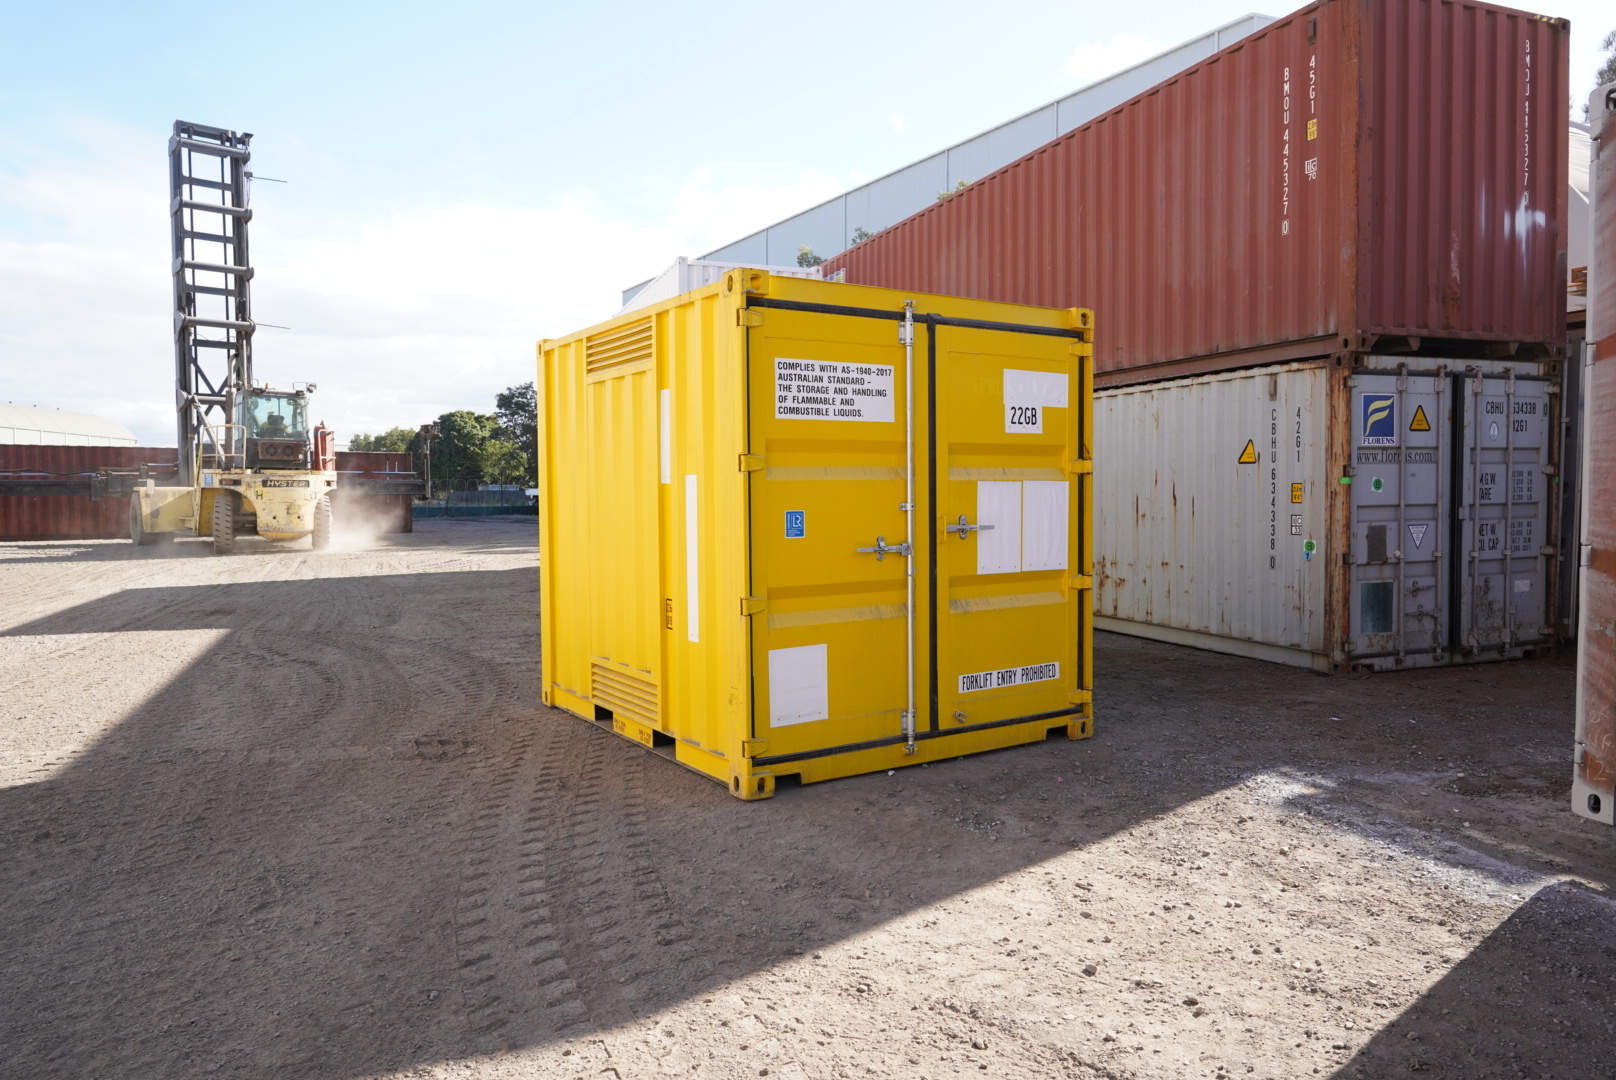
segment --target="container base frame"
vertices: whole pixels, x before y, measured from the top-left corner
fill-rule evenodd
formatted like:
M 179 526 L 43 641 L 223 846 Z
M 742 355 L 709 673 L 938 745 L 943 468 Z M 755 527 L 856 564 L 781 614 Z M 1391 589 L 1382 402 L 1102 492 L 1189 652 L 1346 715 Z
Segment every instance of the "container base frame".
M 1058 731 L 1071 740 L 1089 739 L 1094 733 L 1092 704 L 1087 702 L 1057 716 L 1033 717 L 1012 723 L 927 734 L 916 741 L 912 754 L 901 739 L 889 744 L 837 751 L 798 760 L 770 762 L 765 755 L 743 760 L 739 769 L 723 755 L 673 737 L 650 726 L 614 715 L 559 687 L 551 687 L 552 706 L 635 743 L 645 749 L 729 788 L 731 795 L 749 802 L 774 796 L 777 780 L 790 777 L 803 785 L 921 764 L 930 764 L 979 753 L 1044 741 Z

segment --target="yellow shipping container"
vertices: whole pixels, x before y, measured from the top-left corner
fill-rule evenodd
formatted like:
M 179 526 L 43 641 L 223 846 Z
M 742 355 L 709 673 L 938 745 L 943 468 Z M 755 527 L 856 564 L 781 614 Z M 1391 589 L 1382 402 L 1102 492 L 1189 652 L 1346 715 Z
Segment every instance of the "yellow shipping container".
M 1041 740 L 1058 729 L 1077 739 L 1092 734 L 1091 500 L 1092 313 L 966 300 L 733 270 L 711 285 L 538 347 L 543 700 L 636 740 L 752 799 L 768 797 L 782 776 L 811 782 Z

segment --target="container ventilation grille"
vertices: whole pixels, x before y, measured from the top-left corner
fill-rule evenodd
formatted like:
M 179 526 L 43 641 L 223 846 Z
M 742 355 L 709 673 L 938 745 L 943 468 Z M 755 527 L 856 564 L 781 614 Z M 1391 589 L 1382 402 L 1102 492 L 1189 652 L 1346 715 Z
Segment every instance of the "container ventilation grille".
M 611 710 L 613 715 L 655 727 L 659 722 L 659 690 L 655 682 L 628 674 L 619 670 L 596 663 L 592 665 L 592 698 L 597 705 Z
M 650 318 L 589 337 L 585 342 L 586 373 L 591 374 L 628 365 L 649 364 L 653 356 L 653 324 Z

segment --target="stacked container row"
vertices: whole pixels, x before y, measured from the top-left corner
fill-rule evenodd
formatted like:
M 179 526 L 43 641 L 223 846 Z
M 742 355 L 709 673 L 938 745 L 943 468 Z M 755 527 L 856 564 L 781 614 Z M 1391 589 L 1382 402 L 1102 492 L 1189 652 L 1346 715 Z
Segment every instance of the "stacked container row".
M 1048 305 L 1093 297 L 1097 324 L 1097 626 L 1330 670 L 1521 657 L 1556 640 L 1553 587 L 1564 557 L 1555 533 L 1561 437 L 1557 369 L 1564 351 L 1567 23 L 1486 4 L 1415 0 L 1327 0 L 1305 7 L 826 264 L 846 280 Z

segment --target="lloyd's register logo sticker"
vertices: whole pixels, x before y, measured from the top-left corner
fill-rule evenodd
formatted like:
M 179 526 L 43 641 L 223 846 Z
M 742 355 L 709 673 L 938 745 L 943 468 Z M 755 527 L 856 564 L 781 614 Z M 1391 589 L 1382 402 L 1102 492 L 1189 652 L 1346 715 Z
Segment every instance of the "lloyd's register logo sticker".
M 1361 399 L 1361 446 L 1393 446 L 1397 445 L 1396 408 L 1395 396 L 1391 394 L 1362 394 Z

